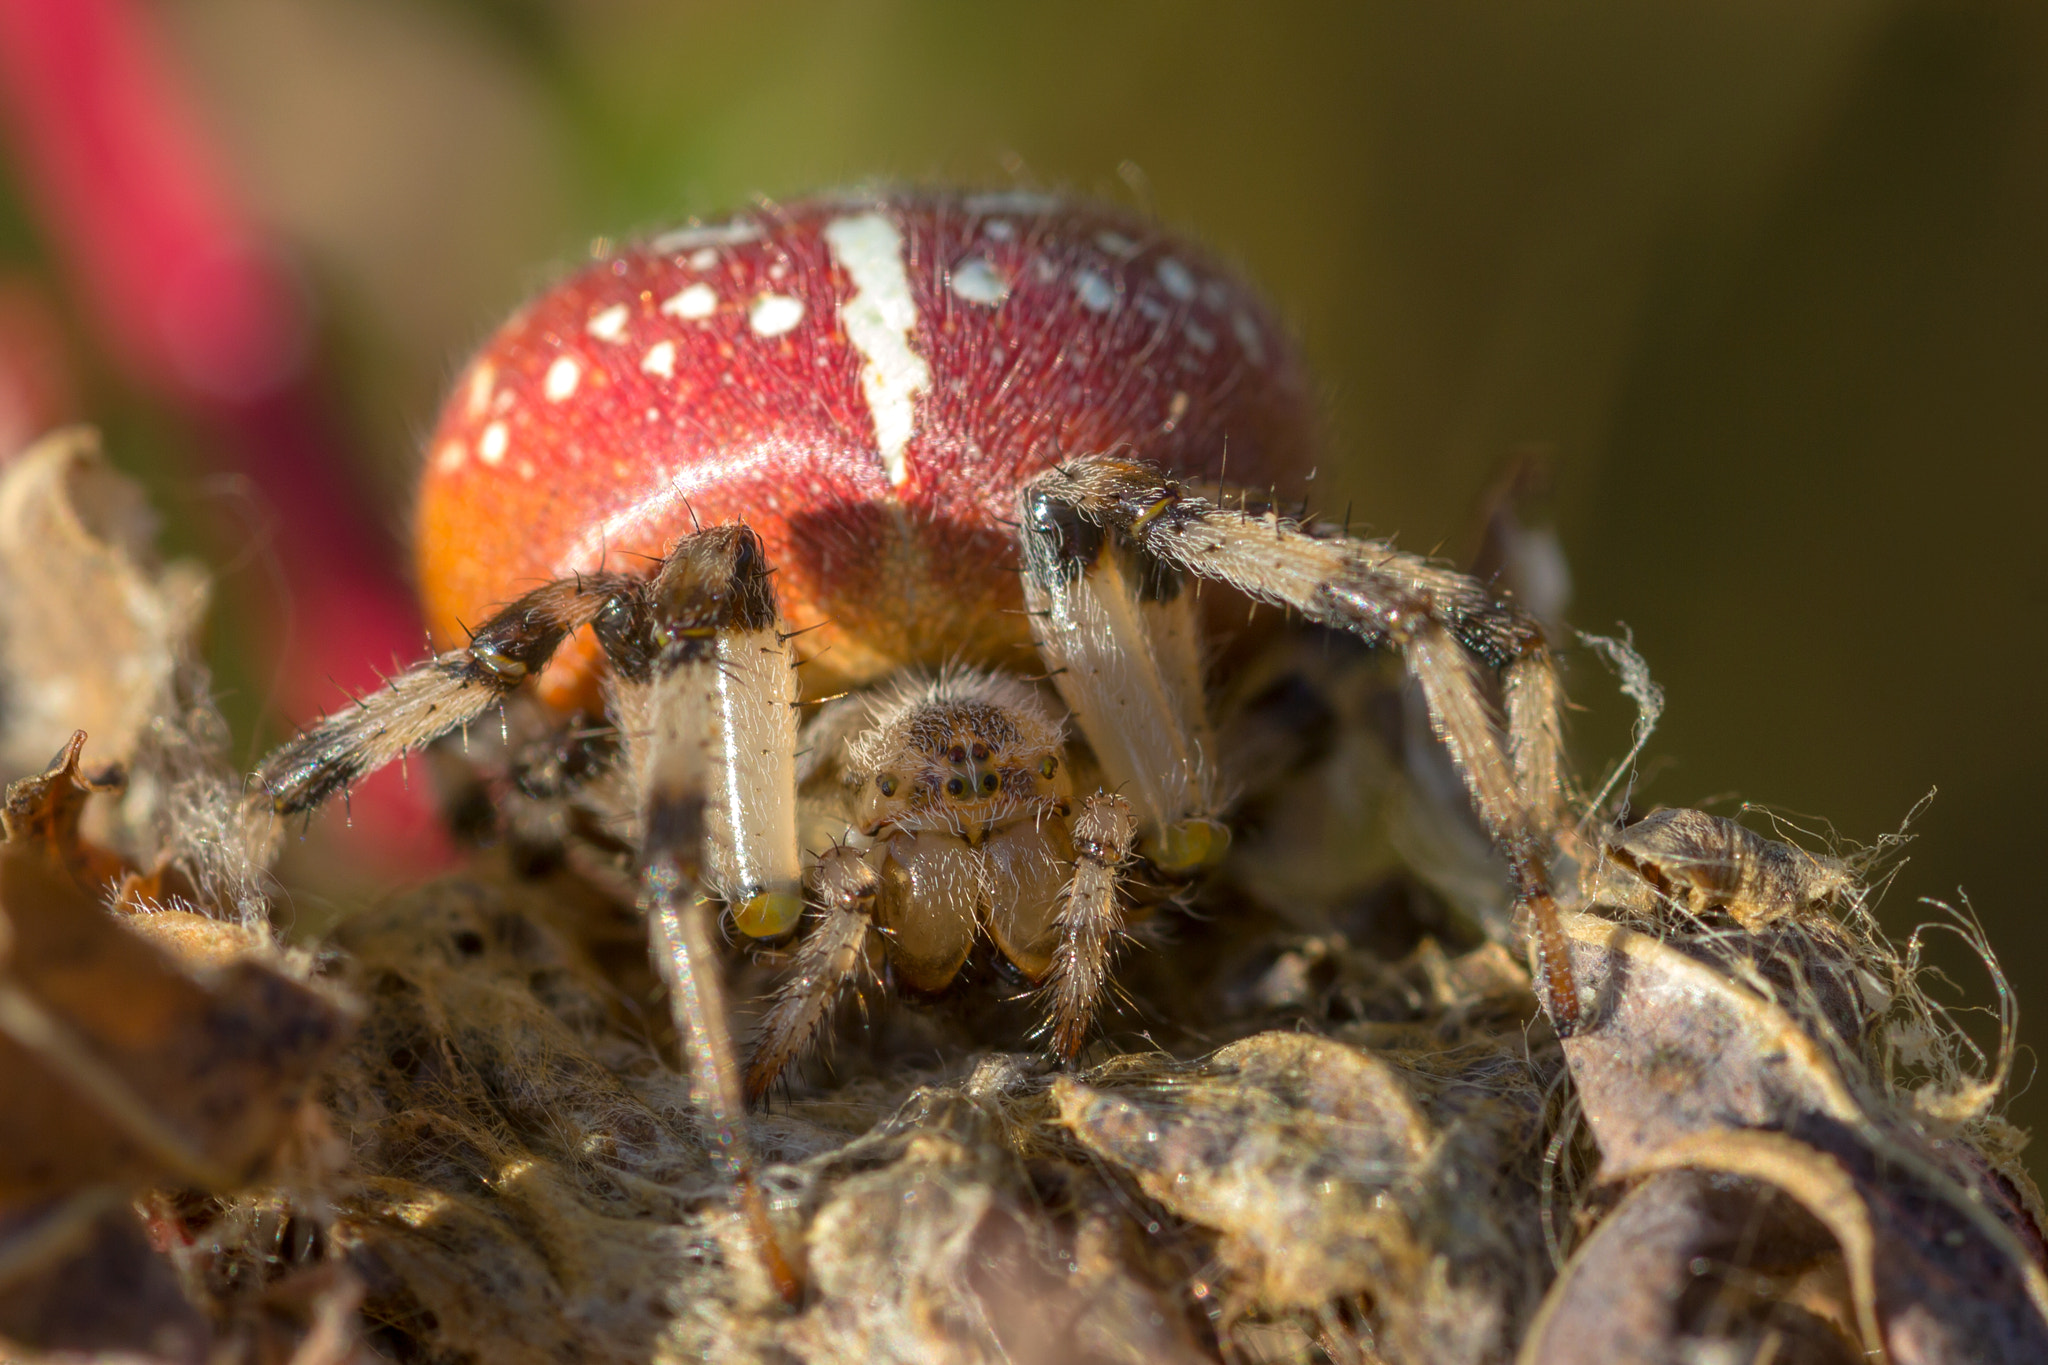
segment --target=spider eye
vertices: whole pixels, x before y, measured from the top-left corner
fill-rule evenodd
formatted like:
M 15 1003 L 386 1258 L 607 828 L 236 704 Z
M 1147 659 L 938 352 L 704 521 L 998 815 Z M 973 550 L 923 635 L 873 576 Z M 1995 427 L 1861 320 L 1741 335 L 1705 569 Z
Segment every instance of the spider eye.
M 956 743 L 948 751 L 947 756 L 950 761 L 956 763 L 964 762 L 967 757 L 966 749 Z
M 1040 762 L 1039 771 L 1042 777 L 1050 779 L 1056 770 L 1058 761 L 1056 757 L 1048 755 Z
M 946 790 L 948 794 L 956 797 L 962 795 L 966 789 L 964 781 L 959 777 L 955 776 L 947 781 Z
M 977 742 L 972 746 L 971 755 L 976 762 L 986 762 L 992 753 L 989 747 L 985 744 Z
M 876 779 L 876 786 L 881 795 L 885 797 L 892 797 L 896 792 L 898 785 L 898 780 L 894 775 L 884 774 Z
M 980 782 L 980 789 L 986 793 L 993 793 L 998 789 L 999 780 L 996 774 L 991 772 L 983 775 Z

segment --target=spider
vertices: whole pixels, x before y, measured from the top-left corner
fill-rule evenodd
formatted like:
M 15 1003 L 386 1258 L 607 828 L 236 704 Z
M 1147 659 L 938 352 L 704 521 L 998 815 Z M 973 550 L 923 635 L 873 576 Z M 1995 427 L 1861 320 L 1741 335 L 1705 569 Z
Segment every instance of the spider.
M 1134 873 L 1185 885 L 1220 860 L 1230 837 L 1205 694 L 1203 580 L 1400 651 L 1527 914 L 1545 1007 L 1561 1032 L 1579 1015 L 1546 867 L 1560 802 L 1559 683 L 1540 629 L 1510 599 L 1424 558 L 1225 495 L 1227 471 L 1256 486 L 1301 477 L 1311 456 L 1312 406 L 1293 347 L 1256 294 L 1197 247 L 1130 213 L 1037 192 L 880 191 L 764 207 L 620 249 L 543 293 L 509 320 L 458 378 L 429 445 L 415 518 L 419 584 L 440 652 L 306 731 L 263 762 L 256 781 L 276 813 L 305 812 L 362 775 L 528 691 L 554 716 L 604 710 L 620 741 L 609 771 L 630 795 L 622 835 L 638 852 L 640 894 L 707 1115 L 736 1169 L 744 1164 L 743 1109 L 814 1042 L 844 984 L 877 952 L 905 986 L 943 988 L 983 936 L 1043 992 L 1052 1052 L 1070 1060 L 1087 1039 Z M 841 690 L 865 704 L 839 743 L 849 821 L 828 847 L 803 851 L 798 803 L 799 705 Z M 797 938 L 794 972 L 769 1007 L 750 1069 L 742 1070 L 718 984 L 719 915 L 750 939 Z M 1500 725 L 1480 665 L 1499 671 Z

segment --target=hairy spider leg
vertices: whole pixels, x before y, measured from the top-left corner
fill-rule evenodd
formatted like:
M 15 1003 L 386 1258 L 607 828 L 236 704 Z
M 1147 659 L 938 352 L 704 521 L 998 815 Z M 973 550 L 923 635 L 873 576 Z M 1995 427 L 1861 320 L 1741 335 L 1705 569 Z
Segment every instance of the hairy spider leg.
M 439 654 L 400 673 L 379 690 L 321 720 L 267 756 L 256 771 L 253 797 L 281 816 L 310 811 L 359 778 L 476 719 L 545 666 L 568 635 L 593 620 L 630 580 L 614 574 L 597 574 L 547 583 L 504 607 L 476 631 L 467 647 Z
M 1020 494 L 1020 560 L 1023 591 L 1040 657 L 1096 758 L 1110 792 L 1089 799 L 1073 828 L 1075 870 L 1057 921 L 1058 941 L 1042 994 L 1054 1052 L 1069 1060 L 1081 1050 L 1109 977 L 1112 952 L 1125 920 L 1118 899 L 1118 870 L 1139 846 L 1156 868 L 1171 875 L 1192 874 L 1219 861 L 1230 843 L 1228 829 L 1218 817 L 1222 803 L 1216 746 L 1205 695 L 1200 627 L 1193 595 L 1180 569 L 1144 551 L 1121 530 L 1101 526 L 1034 483 Z
M 813 900 L 817 910 L 816 921 L 800 942 L 793 973 L 777 990 L 759 1028 L 745 1083 L 750 1102 L 764 1098 L 784 1069 L 814 1047 L 844 987 L 858 975 L 873 975 L 867 939 L 874 924 L 879 875 L 860 849 L 844 844 L 830 847 L 818 857 L 813 874 Z
M 1539 627 L 1524 612 L 1490 594 L 1479 581 L 1379 541 L 1313 532 L 1274 511 L 1231 510 L 1192 495 L 1155 464 L 1113 455 L 1079 458 L 1037 477 L 1024 493 L 1027 553 L 1033 536 L 1065 536 L 1076 519 L 1175 568 L 1229 585 L 1257 600 L 1290 608 L 1311 621 L 1401 648 L 1407 669 L 1424 696 L 1433 729 L 1452 755 L 1483 825 L 1510 865 L 1518 905 L 1528 916 L 1545 1008 L 1558 1032 L 1569 1035 L 1579 1021 L 1579 1003 L 1548 871 L 1548 853 L 1560 796 L 1559 684 Z M 1506 751 L 1497 740 L 1475 669 L 1475 658 L 1502 670 L 1510 731 Z M 1070 638 L 1069 651 L 1092 648 L 1085 634 Z
M 1099 998 L 1108 985 L 1112 952 L 1124 922 L 1118 895 L 1120 869 L 1132 856 L 1137 824 L 1130 803 L 1118 795 L 1099 793 L 1087 799 L 1071 830 L 1076 865 L 1056 923 L 1058 939 L 1042 993 L 1053 1049 L 1064 1061 L 1074 1058 L 1085 1044 Z

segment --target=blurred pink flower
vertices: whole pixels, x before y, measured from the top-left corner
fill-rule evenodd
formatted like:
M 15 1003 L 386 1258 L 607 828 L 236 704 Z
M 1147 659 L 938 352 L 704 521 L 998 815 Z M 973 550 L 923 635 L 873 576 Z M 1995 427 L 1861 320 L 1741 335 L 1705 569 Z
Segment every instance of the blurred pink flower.
M 146 7 L 129 0 L 0 0 L 0 116 L 28 205 L 101 347 L 136 385 L 177 405 L 206 426 L 228 467 L 247 475 L 279 518 L 279 553 L 299 628 L 279 698 L 292 720 L 306 720 L 338 702 L 337 688 L 375 687 L 378 665 L 417 655 L 424 637 L 409 593 L 393 566 L 393 548 L 367 512 L 309 369 L 312 329 L 307 298 L 265 233 L 245 210 Z M 439 837 L 418 796 L 391 798 L 358 801 L 357 822 L 366 832 L 408 837 L 429 853 Z

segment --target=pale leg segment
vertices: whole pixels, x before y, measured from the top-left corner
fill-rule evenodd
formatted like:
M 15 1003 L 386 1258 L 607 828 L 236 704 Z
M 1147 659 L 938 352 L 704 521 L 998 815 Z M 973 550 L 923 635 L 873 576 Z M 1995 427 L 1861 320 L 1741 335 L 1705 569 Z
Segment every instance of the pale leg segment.
M 717 1161 L 734 1184 L 763 1268 L 786 1299 L 801 1291 L 778 1245 L 753 1173 L 740 1062 L 734 1045 L 718 947 L 715 894 L 733 904 L 742 931 L 764 936 L 787 931 L 801 912 L 796 845 L 791 660 L 778 626 L 768 570 L 757 539 L 743 526 L 723 526 L 679 541 L 651 582 L 616 596 L 596 621 L 598 637 L 613 665 L 614 704 L 641 812 L 643 863 L 642 897 L 657 966 L 669 988 L 676 1021 L 689 1058 L 692 1094 Z
M 1257 600 L 1289 608 L 1309 620 L 1398 647 L 1427 702 L 1433 727 L 1454 758 L 1483 824 L 1509 864 L 1519 906 L 1527 913 L 1546 1010 L 1560 1033 L 1572 1032 L 1580 1008 L 1548 875 L 1548 855 L 1561 801 L 1560 686 L 1539 628 L 1528 616 L 1469 577 L 1381 542 L 1313 532 L 1274 512 L 1234 511 L 1193 496 L 1156 466 L 1127 458 L 1095 457 L 1072 461 L 1037 478 L 1024 493 L 1028 542 L 1035 526 L 1076 519 L 1174 568 L 1230 585 Z M 1475 657 L 1502 671 L 1510 729 L 1503 748 L 1474 671 Z
M 1189 872 L 1218 860 L 1227 844 L 1227 829 L 1216 819 L 1221 804 L 1216 745 L 1204 697 L 1203 666 L 1194 598 L 1178 568 L 1143 551 L 1117 528 L 1103 528 L 1039 485 L 1027 489 L 1022 501 L 1022 582 L 1038 652 L 1102 769 L 1105 786 L 1128 799 L 1145 855 L 1168 873 Z

